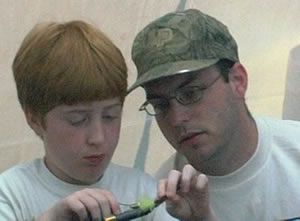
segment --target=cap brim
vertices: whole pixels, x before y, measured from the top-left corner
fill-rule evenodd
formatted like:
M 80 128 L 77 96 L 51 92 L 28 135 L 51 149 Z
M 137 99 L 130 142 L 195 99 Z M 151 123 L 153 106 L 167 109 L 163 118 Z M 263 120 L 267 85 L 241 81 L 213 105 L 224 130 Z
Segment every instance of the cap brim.
M 171 63 L 169 63 L 157 66 L 144 73 L 141 77 L 139 77 L 136 81 L 128 90 L 127 94 L 128 94 L 132 91 L 138 87 L 143 85 L 149 82 L 157 79 L 184 73 L 191 72 L 192 72 L 206 68 L 218 62 L 220 60 L 218 59 L 207 59 L 205 60 L 197 60 L 179 61 Z

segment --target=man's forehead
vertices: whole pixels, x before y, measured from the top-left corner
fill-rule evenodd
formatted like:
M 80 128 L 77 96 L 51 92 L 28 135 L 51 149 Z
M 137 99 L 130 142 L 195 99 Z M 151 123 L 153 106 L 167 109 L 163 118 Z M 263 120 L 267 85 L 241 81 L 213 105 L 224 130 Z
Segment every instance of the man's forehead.
M 183 84 L 187 82 L 190 82 L 196 78 L 196 74 L 194 73 L 187 73 L 183 74 L 179 74 L 154 80 L 145 84 L 144 87 L 145 90 L 147 94 L 149 93 L 153 93 L 157 91 L 161 91 L 163 90 L 165 91 L 172 90 L 172 88 L 176 88 Z
M 178 74 L 154 80 L 145 84 L 144 88 L 147 94 L 156 92 L 161 91 L 172 91 L 172 90 L 189 83 L 196 79 L 200 81 L 198 82 L 204 81 L 202 82 L 208 81 L 205 79 L 210 79 L 212 75 L 212 71 L 213 71 L 217 70 L 213 68 L 205 68 L 207 69 L 200 70 L 193 72 Z

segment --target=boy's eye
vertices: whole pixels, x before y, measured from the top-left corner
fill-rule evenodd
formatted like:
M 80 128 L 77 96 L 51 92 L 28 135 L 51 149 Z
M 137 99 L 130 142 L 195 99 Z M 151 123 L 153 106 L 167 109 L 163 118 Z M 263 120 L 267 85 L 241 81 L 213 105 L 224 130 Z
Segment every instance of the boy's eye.
M 89 119 L 87 118 L 83 118 L 81 119 L 73 120 L 72 119 L 71 124 L 77 126 L 75 125 L 80 125 L 87 121 Z
M 103 118 L 106 119 L 113 119 L 115 117 L 111 115 L 104 115 Z
M 119 115 L 117 114 L 106 114 L 108 115 L 103 115 L 103 119 L 109 120 L 113 120 L 119 118 Z
M 122 111 L 118 105 L 117 107 L 107 110 L 109 111 L 104 111 L 102 114 L 102 118 L 108 120 L 112 120 L 117 119 L 121 117 Z
M 71 115 L 67 117 L 67 118 L 71 125 L 78 126 L 86 122 L 87 120 L 88 122 L 88 117 L 86 116 L 81 115 L 77 114 L 73 114 L 75 115 Z

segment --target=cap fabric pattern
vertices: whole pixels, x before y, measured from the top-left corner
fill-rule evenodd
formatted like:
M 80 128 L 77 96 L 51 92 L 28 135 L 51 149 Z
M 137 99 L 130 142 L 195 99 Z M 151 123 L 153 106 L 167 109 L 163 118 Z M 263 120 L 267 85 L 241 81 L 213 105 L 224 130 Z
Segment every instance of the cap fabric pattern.
M 236 42 L 229 32 L 226 26 L 214 18 L 195 9 L 189 9 L 184 11 L 169 13 L 164 16 L 157 19 L 148 25 L 141 31 L 137 34 L 132 47 L 132 57 L 137 69 L 137 80 L 129 89 L 128 93 L 140 86 L 146 83 L 156 79 L 173 75 L 199 70 L 210 66 L 222 59 L 228 59 L 235 62 L 239 60 L 238 55 L 238 48 Z

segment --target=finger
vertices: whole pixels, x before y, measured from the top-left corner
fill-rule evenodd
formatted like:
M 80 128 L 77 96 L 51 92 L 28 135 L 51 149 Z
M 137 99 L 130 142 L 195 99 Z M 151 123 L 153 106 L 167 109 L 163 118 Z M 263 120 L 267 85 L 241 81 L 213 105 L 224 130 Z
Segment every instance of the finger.
M 189 165 L 185 165 L 182 172 L 180 184 L 180 191 L 185 193 L 190 191 L 190 187 L 192 184 L 193 177 L 195 177 L 198 173 L 192 166 L 188 164 Z
M 161 179 L 163 180 L 159 180 L 158 183 L 158 198 L 162 198 L 162 197 L 166 196 L 167 180 L 168 179 Z
M 107 197 L 111 206 L 111 211 L 112 209 L 113 214 L 119 214 L 121 212 L 119 200 L 118 202 L 117 198 L 111 193 L 109 191 Z
M 181 176 L 181 172 L 180 172 L 176 170 L 171 170 L 168 176 L 167 184 L 166 195 L 168 198 L 169 199 L 176 200 L 178 198 L 177 193 L 177 187 L 179 184 Z
M 112 215 L 113 214 L 111 213 L 116 214 L 120 213 L 120 205 L 117 199 L 111 192 L 104 190 L 99 190 L 98 188 L 98 194 L 94 196 L 97 198 L 97 199 L 101 207 L 102 213 L 104 217 Z M 97 197 L 100 196 L 100 198 Z
M 208 187 L 208 180 L 207 176 L 203 174 L 199 174 L 197 177 L 197 179 L 195 183 L 195 188 L 199 190 L 202 189 L 204 189 Z
M 198 207 L 197 211 L 202 211 L 203 214 L 208 214 L 210 210 L 209 203 L 209 199 L 208 182 L 209 182 L 207 176 L 203 174 L 201 174 L 196 177 L 194 177 L 195 179 L 194 185 L 192 186 L 193 194 L 196 198 L 201 199 L 201 204 L 198 204 L 202 206 Z
M 80 220 L 85 220 L 88 216 L 88 211 L 86 209 L 85 205 L 79 200 L 73 198 L 69 198 L 69 199 L 64 200 L 63 204 L 67 205 L 67 207 L 71 212 L 71 214 L 76 214 L 76 215 L 79 219 Z
M 101 217 L 102 217 L 102 213 L 97 200 L 96 200 L 91 196 L 87 193 L 83 194 L 85 195 L 81 195 L 79 199 L 81 203 L 85 206 L 87 213 L 89 213 L 89 214 L 93 221 L 95 218 L 95 220 Z M 88 216 L 89 215 L 85 216 L 88 217 Z

